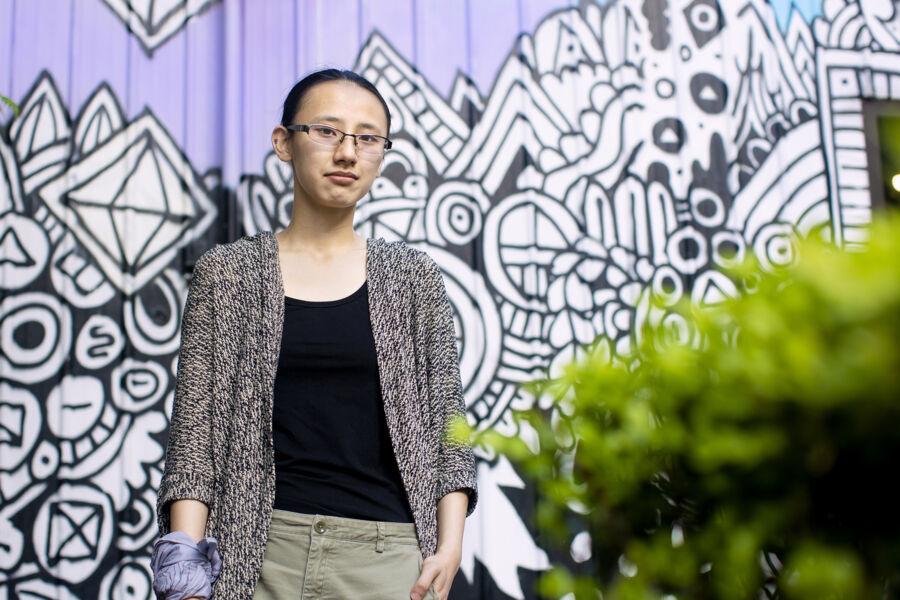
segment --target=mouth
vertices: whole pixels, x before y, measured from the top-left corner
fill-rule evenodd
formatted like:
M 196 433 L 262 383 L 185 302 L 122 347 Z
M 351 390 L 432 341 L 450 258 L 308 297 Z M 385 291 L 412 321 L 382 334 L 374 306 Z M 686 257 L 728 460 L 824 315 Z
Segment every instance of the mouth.
M 353 183 L 359 176 L 349 172 L 339 171 L 335 171 L 333 172 L 328 172 L 325 176 L 333 182 L 340 185 L 349 185 Z

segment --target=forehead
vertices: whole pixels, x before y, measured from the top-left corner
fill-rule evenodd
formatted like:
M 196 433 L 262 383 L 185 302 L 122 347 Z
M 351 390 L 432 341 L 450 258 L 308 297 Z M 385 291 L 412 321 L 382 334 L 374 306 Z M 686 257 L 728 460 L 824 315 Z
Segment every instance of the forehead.
M 347 81 L 330 81 L 314 85 L 304 96 L 299 107 L 298 116 L 304 120 L 319 118 L 326 116 L 330 117 L 326 122 L 350 127 L 363 123 L 375 125 L 379 129 L 386 130 L 387 122 L 383 106 L 373 93 L 354 83 Z

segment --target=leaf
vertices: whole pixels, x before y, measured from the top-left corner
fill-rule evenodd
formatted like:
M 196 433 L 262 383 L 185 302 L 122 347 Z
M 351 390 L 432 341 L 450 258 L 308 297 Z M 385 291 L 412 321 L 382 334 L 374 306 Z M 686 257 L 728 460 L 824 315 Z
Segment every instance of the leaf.
M 0 100 L 10 108 L 13 112 L 14 118 L 19 116 L 20 111 L 19 106 L 12 100 L 6 96 L 0 95 Z

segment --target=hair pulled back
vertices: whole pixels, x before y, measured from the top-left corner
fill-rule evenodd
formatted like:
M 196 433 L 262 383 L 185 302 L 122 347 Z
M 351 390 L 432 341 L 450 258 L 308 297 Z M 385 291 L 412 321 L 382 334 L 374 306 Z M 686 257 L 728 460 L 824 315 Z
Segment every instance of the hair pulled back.
M 368 79 L 353 71 L 332 68 L 328 68 L 310 73 L 297 82 L 289 92 L 284 102 L 281 125 L 286 126 L 290 124 L 294 116 L 299 109 L 306 94 L 315 86 L 324 83 L 334 81 L 347 81 L 355 84 L 370 92 L 378 99 L 384 110 L 387 121 L 387 133 L 390 133 L 391 117 L 389 107 L 380 92 Z

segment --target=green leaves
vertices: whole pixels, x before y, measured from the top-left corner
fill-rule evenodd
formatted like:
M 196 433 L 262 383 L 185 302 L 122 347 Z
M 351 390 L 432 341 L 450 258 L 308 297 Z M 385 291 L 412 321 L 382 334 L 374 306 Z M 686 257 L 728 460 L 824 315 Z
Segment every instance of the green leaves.
M 14 118 L 18 116 L 20 112 L 19 106 L 16 103 L 6 96 L 0 95 L 0 102 L 8 106 L 12 110 Z
M 592 532 L 593 557 L 591 585 L 557 567 L 544 582 L 559 594 L 574 592 L 577 598 L 597 598 L 595 588 L 607 598 L 756 598 L 765 581 L 788 598 L 877 597 L 882 589 L 897 591 L 900 579 L 900 527 L 895 512 L 900 500 L 887 483 L 895 471 L 892 461 L 900 454 L 898 383 L 900 365 L 900 219 L 893 217 L 872 224 L 870 245 L 862 252 L 844 252 L 812 238 L 799 243 L 800 260 L 792 268 L 768 273 L 749 261 L 728 274 L 734 281 L 753 281 L 753 291 L 711 307 L 676 305 L 634 337 L 634 356 L 610 358 L 609 341 L 597 339 L 580 362 L 568 365 L 559 381 L 533 382 L 526 388 L 555 397 L 548 409 L 522 411 L 513 415 L 529 442 L 487 430 L 471 440 L 505 454 L 536 481 L 541 499 L 537 519 L 564 548 L 573 536 L 571 500 L 590 509 L 578 517 Z M 672 322 L 690 335 L 672 336 Z M 778 556 L 766 569 L 763 556 Z

